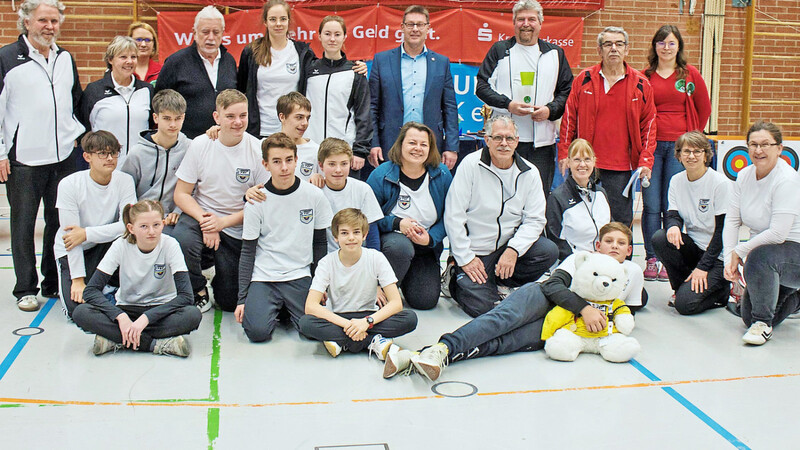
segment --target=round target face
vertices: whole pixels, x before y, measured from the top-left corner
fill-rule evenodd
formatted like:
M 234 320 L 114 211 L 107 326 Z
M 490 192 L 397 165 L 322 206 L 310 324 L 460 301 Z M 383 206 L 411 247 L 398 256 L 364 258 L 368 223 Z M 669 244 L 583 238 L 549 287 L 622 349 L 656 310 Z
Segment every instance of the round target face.
M 747 148 L 743 146 L 736 146 L 731 149 L 724 157 L 722 164 L 723 172 L 729 179 L 734 180 L 737 178 L 739 172 L 751 164 Z M 795 156 L 795 162 L 797 159 L 796 154 Z
M 798 160 L 798 156 L 794 149 L 785 146 L 780 156 L 783 160 L 787 162 L 793 169 L 798 170 L 800 167 L 800 163 Z

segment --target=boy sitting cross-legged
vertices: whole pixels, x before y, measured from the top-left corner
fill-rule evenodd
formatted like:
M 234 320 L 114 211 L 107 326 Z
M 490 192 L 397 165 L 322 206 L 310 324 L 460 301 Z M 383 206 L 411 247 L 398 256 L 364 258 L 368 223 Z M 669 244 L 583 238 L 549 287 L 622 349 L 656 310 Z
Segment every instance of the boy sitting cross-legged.
M 335 358 L 343 350 L 357 353 L 367 348 L 378 355 L 379 360 L 384 360 L 392 345 L 391 338 L 406 334 L 416 329 L 417 317 L 413 311 L 403 310 L 395 276 L 391 266 L 385 256 L 377 250 L 361 247 L 368 233 L 367 217 L 358 209 L 347 208 L 337 212 L 332 221 L 331 229 L 340 248 L 324 257 L 319 263 L 305 305 L 305 314 L 300 321 L 301 334 L 323 342 L 329 353 Z M 379 310 L 376 304 L 376 286 L 382 287 L 388 302 Z M 326 291 L 330 309 L 323 306 Z

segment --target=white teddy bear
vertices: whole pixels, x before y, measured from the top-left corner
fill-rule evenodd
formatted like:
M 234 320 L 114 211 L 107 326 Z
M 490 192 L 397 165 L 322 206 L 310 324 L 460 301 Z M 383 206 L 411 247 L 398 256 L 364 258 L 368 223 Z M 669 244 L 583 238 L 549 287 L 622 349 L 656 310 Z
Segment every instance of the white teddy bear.
M 541 338 L 545 341 L 545 353 L 552 359 L 562 361 L 574 361 L 581 352 L 598 353 L 606 360 L 612 362 L 627 362 L 638 353 L 641 347 L 635 338 L 628 336 L 634 328 L 634 317 L 629 309 L 619 297 L 624 290 L 628 277 L 625 267 L 612 257 L 597 253 L 575 252 L 575 270 L 570 289 L 604 314 L 607 320 L 606 328 L 598 332 L 591 332 L 586 328 L 582 317 L 576 316 L 558 305 L 546 315 Z

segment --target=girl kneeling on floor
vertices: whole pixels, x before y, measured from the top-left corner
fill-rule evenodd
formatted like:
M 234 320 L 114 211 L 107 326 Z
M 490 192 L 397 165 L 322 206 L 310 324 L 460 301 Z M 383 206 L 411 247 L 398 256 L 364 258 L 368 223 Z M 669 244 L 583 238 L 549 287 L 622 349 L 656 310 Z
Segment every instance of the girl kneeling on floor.
M 96 335 L 92 352 L 98 356 L 109 351 L 116 351 L 124 348 L 161 354 L 188 357 L 190 350 L 187 340 L 182 336 L 198 328 L 202 315 L 194 305 L 192 290 L 184 257 L 176 240 L 168 235 L 162 235 L 164 213 L 160 202 L 152 200 L 142 200 L 135 204 L 124 206 L 123 218 L 126 228 L 125 234 L 111 245 L 85 289 L 83 296 L 85 303 L 78 305 L 73 312 L 73 320 L 81 328 Z M 102 290 L 111 276 L 119 268 L 120 289 L 116 294 L 116 305 L 112 305 L 103 295 Z

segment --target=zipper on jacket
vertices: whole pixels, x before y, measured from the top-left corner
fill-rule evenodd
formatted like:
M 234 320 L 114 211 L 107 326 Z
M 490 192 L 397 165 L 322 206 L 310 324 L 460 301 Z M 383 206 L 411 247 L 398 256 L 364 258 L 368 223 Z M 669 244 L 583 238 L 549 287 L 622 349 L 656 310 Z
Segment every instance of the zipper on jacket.
M 37 63 L 37 65 L 43 69 L 50 83 L 54 107 L 54 123 L 55 145 L 57 161 L 61 162 L 59 147 L 58 124 L 58 108 L 53 78 L 51 77 L 46 68 Z M 59 55 L 60 57 L 60 52 L 56 52 L 54 56 L 53 70 L 54 74 L 56 69 L 57 63 L 57 59 Z
M 169 156 L 171 149 L 172 148 L 168 149 L 165 148 L 166 159 L 165 160 L 165 169 L 162 181 L 161 189 L 159 197 L 160 202 L 163 197 L 165 186 L 165 182 L 168 174 L 169 168 Z
M 504 208 L 506 203 L 515 197 L 517 192 L 518 187 L 518 183 L 520 176 L 524 173 L 520 172 L 515 178 L 514 185 L 514 194 L 507 199 L 502 200 L 503 196 L 503 182 L 501 178 L 488 167 L 481 164 L 481 168 L 482 167 L 487 170 L 493 175 L 497 178 L 500 183 L 501 202 L 501 206 L 499 214 L 496 219 L 498 230 L 497 237 L 495 245 L 495 250 L 499 249 L 499 242 L 502 236 L 502 230 L 500 220 L 504 212 Z M 512 162 L 512 168 L 514 163 L 516 162 Z
M 323 131 L 323 139 L 328 137 L 327 136 L 328 112 L 328 102 L 329 94 L 328 94 L 330 82 L 332 76 L 329 72 L 326 83 L 325 92 L 324 114 Z

